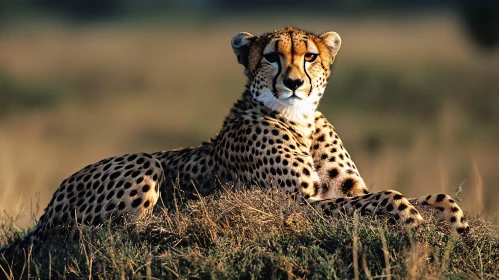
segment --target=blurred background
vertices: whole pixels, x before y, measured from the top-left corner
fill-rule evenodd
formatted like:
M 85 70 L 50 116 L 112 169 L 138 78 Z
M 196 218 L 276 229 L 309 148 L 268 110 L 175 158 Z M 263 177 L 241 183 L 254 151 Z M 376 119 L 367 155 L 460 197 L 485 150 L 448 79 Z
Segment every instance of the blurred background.
M 462 187 L 462 207 L 471 214 L 496 219 L 498 210 L 499 154 L 499 1 L 366 1 L 293 1 L 191 0 L 187 1 L 127 0 L 1 0 L 0 5 L 0 210 L 5 215 L 19 215 L 21 224 L 29 221 L 30 213 L 37 213 L 36 201 L 43 209 L 62 180 L 86 165 L 107 157 L 132 152 L 150 152 L 197 144 L 215 134 L 233 103 L 242 93 L 245 80 L 242 69 L 231 50 L 230 39 L 236 32 L 246 31 L 258 34 L 290 25 L 318 33 L 333 30 L 342 35 L 343 43 L 320 109 L 335 126 L 371 190 L 397 189 L 409 196 L 421 196 L 431 193 L 446 192 L 453 195 L 458 186 Z

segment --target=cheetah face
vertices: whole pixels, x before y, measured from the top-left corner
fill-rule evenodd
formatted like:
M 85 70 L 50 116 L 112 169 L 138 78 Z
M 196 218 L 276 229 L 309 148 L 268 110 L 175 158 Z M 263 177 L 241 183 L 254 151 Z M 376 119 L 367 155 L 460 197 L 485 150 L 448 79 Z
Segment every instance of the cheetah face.
M 239 62 L 245 66 L 245 73 L 249 80 L 247 86 L 253 97 L 269 108 L 281 113 L 290 120 L 301 122 L 306 122 L 307 117 L 311 117 L 316 109 L 323 94 L 330 72 L 330 68 L 341 45 L 341 40 L 338 34 L 334 32 L 327 32 L 318 36 L 291 27 L 264 34 L 259 37 L 246 32 L 242 32 L 235 35 L 232 40 L 232 46 Z

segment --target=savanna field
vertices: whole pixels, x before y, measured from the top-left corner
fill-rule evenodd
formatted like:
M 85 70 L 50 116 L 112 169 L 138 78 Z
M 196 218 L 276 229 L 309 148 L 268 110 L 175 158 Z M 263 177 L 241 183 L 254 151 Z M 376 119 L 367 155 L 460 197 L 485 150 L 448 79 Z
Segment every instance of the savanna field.
M 141 279 L 192 279 L 322 278 L 499 279 L 498 191 L 499 141 L 499 52 L 482 51 L 463 33 L 459 21 L 450 14 L 425 14 L 400 17 L 304 18 L 297 15 L 260 19 L 224 17 L 167 20 L 114 21 L 80 26 L 45 20 L 9 23 L 0 28 L 0 220 L 0 247 L 20 238 L 34 225 L 61 181 L 86 165 L 110 156 L 134 152 L 150 152 L 194 145 L 215 135 L 232 104 L 242 93 L 246 78 L 230 47 L 230 39 L 238 30 L 258 34 L 291 24 L 318 33 L 332 29 L 341 35 L 343 42 L 325 95 L 319 108 L 336 128 L 371 191 L 395 189 L 410 197 L 443 192 L 459 198 L 459 203 L 471 221 L 472 233 L 462 238 L 451 237 L 427 212 L 428 224 L 418 232 L 405 231 L 381 218 L 361 217 L 332 219 L 310 206 L 301 206 L 280 192 L 273 190 L 226 190 L 196 201 L 174 201 L 167 211 L 160 209 L 150 218 L 137 225 L 108 225 L 84 235 L 80 241 L 73 243 L 52 242 L 53 250 L 19 257 L 22 261 L 2 267 L 0 278 Z

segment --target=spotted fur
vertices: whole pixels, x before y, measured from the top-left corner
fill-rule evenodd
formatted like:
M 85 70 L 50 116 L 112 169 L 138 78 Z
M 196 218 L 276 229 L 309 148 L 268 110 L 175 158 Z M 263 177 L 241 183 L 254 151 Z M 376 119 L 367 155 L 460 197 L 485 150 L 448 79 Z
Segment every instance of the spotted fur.
M 22 241 L 0 250 L 4 254 L 21 245 L 38 244 L 46 239 L 54 229 L 65 227 L 71 229 L 77 224 L 96 226 L 116 218 L 128 216 L 136 220 L 151 212 L 161 194 L 163 201 L 171 199 L 174 192 L 174 183 L 178 183 L 181 190 L 189 197 L 208 194 L 217 188 L 217 180 L 239 182 L 249 186 L 269 187 L 276 186 L 300 199 L 319 205 L 327 214 L 336 215 L 357 211 L 361 213 L 386 214 L 408 226 L 417 226 L 423 219 L 413 203 L 426 205 L 440 210 L 444 221 L 449 222 L 454 232 L 465 233 L 469 228 L 462 211 L 452 198 L 444 194 L 431 195 L 410 201 L 397 191 L 390 190 L 374 193 L 369 193 L 360 173 L 333 127 L 317 109 L 320 100 L 323 96 L 332 65 L 341 46 L 341 38 L 336 32 L 328 32 L 317 35 L 293 28 L 285 28 L 258 36 L 245 32 L 237 33 L 232 40 L 232 46 L 238 60 L 244 67 L 248 80 L 242 97 L 234 104 L 217 135 L 201 146 L 146 154 L 133 154 L 106 159 L 86 167 L 62 182 L 36 226 Z

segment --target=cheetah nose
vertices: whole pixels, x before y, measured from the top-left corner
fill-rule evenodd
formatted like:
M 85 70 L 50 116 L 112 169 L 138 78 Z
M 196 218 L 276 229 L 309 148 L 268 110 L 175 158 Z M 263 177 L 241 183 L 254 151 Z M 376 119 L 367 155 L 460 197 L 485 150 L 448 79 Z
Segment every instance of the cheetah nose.
M 304 81 L 301 79 L 294 79 L 286 78 L 283 82 L 286 87 L 294 91 L 302 85 Z

